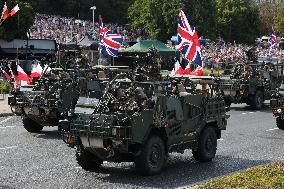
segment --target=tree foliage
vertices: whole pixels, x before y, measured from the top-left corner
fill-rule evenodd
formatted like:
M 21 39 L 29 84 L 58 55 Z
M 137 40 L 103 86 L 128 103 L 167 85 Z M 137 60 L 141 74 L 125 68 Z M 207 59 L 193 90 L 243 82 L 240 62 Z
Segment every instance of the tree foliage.
M 0 39 L 11 40 L 17 38 L 26 38 L 27 34 L 27 32 L 32 25 L 33 25 L 35 17 L 35 13 L 32 7 L 26 2 L 21 1 L 17 1 L 11 2 L 12 1 L 7 1 L 7 6 L 10 11 L 16 4 L 19 4 L 20 10 L 13 17 L 9 17 L 8 19 L 4 21 L 0 27 Z M 0 5 L 4 6 L 5 1 L 4 0 L 0 0 Z
M 219 33 L 221 37 L 228 41 L 234 41 L 244 43 L 253 43 L 255 39 L 259 34 L 260 21 L 259 18 L 259 13 L 258 9 L 255 4 L 248 0 L 216 0 L 217 12 L 217 20 Z
M 184 11 L 194 23 L 199 33 L 214 38 L 216 33 L 216 17 L 215 0 L 174 0 L 170 1 L 164 0 L 135 0 L 128 10 L 130 20 L 133 28 L 144 27 L 145 30 L 151 38 L 157 38 L 164 41 L 164 40 L 169 39 L 169 37 L 176 34 L 177 28 L 178 13 L 181 8 L 185 10 Z
M 183 0 L 183 2 L 185 6 L 185 11 L 188 16 L 189 14 L 189 19 L 193 22 L 196 27 L 198 32 L 200 35 L 204 35 L 212 39 L 216 37 L 217 26 L 216 19 L 217 12 L 216 11 L 216 4 L 215 0 Z
M 272 26 L 274 25 L 277 9 L 278 3 L 267 2 L 263 2 L 263 3 L 258 4 L 258 6 L 260 14 L 260 19 L 261 23 L 260 24 L 260 31 L 261 35 L 266 35 L 271 32 Z
M 177 29 L 177 23 L 178 13 L 180 9 L 183 5 L 181 0 L 174 0 L 170 1 L 164 0 L 135 0 L 133 4 L 129 7 L 128 12 L 129 18 L 131 22 L 132 27 L 135 28 L 139 27 L 143 27 L 145 31 L 146 31 L 150 38 L 163 40 L 164 41 L 170 37 L 170 36 L 175 34 Z
M 275 19 L 275 26 L 278 33 L 283 34 L 284 34 L 284 5 L 282 4 L 278 6 L 277 9 L 277 13 Z
M 36 12 L 55 15 L 59 15 L 81 19 L 87 19 L 92 20 L 92 11 L 89 7 L 96 6 L 95 15 L 96 20 L 98 20 L 98 15 L 102 15 L 105 21 L 110 22 L 119 23 L 123 23 L 127 22 L 127 10 L 132 0 L 55 0 L 22 0 L 30 3 L 34 8 Z

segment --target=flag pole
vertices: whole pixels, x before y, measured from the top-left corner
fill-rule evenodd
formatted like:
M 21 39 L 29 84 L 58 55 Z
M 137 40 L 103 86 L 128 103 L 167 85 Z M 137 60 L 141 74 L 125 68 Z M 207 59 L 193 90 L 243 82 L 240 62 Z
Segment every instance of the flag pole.
M 18 22 L 18 31 L 19 29 L 20 21 L 19 14 L 17 14 Z
M 99 56 L 98 65 L 101 65 L 102 57 L 101 50 L 99 50 Z M 102 24 L 102 19 L 100 14 L 99 16 L 99 24 L 100 26 L 98 27 L 103 27 Z M 101 43 L 100 34 L 101 28 L 99 28 L 99 34 L 98 32 L 99 37 L 98 35 L 99 41 L 99 45 Z M 94 21 L 93 23 L 93 29 L 94 27 Z M 99 48 L 101 48 L 100 45 Z M 94 30 L 93 31 L 94 33 Z

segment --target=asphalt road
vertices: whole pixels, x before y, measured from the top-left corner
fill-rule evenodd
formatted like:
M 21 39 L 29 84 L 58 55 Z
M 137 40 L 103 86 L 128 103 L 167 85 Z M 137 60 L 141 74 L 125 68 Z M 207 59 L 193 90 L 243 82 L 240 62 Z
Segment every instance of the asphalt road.
M 111 188 L 182 188 L 196 184 L 212 178 L 233 173 L 257 165 L 267 163 L 272 161 L 284 159 L 284 131 L 276 129 L 275 120 L 269 108 L 262 111 L 253 111 L 248 107 L 244 105 L 235 105 L 229 113 L 231 116 L 228 122 L 227 130 L 223 132 L 222 139 L 218 141 L 218 149 L 216 158 L 212 162 L 201 164 L 192 159 L 191 151 L 187 151 L 183 154 L 171 154 L 169 161 L 162 174 L 151 177 L 142 177 L 136 174 L 132 163 L 123 163 L 119 164 L 111 163 L 104 163 L 101 173 L 93 173 L 82 170 L 77 164 L 75 160 L 75 151 L 65 145 L 56 131 L 56 128 L 46 128 L 39 134 L 30 134 L 23 129 L 20 117 L 6 117 L 0 118 L 0 189 L 21 188 L 102 188 L 110 189 Z

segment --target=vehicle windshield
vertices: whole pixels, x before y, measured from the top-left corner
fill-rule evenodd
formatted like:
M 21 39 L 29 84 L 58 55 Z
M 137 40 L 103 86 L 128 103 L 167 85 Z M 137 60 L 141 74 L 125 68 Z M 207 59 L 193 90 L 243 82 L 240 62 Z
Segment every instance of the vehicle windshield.
M 258 62 L 261 63 L 271 61 L 270 57 L 266 56 L 259 56 L 258 58 Z

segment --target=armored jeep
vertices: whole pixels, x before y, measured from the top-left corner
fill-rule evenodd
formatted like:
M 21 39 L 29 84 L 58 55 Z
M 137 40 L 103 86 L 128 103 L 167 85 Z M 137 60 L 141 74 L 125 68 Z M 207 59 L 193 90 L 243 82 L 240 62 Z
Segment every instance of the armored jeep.
M 120 74 L 109 83 L 103 96 L 99 102 L 87 102 L 83 100 L 78 102 L 75 109 L 70 113 L 70 119 L 61 120 L 60 123 L 63 131 L 64 141 L 70 146 L 76 148 L 76 158 L 79 165 L 86 170 L 97 171 L 104 161 L 117 162 L 135 162 L 136 168 L 141 175 L 151 175 L 158 174 L 165 165 L 168 154 L 172 152 L 182 153 L 187 149 L 191 149 L 194 157 L 197 161 L 204 162 L 211 161 L 215 156 L 217 145 L 217 141 L 221 136 L 221 131 L 226 129 L 227 121 L 227 117 L 225 109 L 225 103 L 222 96 L 208 94 L 210 93 L 203 94 L 196 89 L 196 84 L 189 79 L 181 78 L 169 78 L 162 81 L 136 81 L 125 74 Z
M 60 68 L 53 68 L 49 70 L 49 73 L 44 73 L 42 77 L 33 81 L 32 85 L 23 86 L 13 89 L 10 97 L 8 97 L 8 103 L 11 107 L 15 107 L 20 110 L 20 114 L 22 117 L 24 127 L 27 131 L 32 132 L 38 132 L 42 130 L 44 126 L 57 126 L 59 120 L 61 116 L 61 113 L 73 106 L 77 100 L 79 95 L 77 91 L 77 81 L 76 83 L 78 75 L 75 70 L 64 70 Z M 60 102 L 59 99 L 63 99 Z
M 83 96 L 87 96 L 91 98 L 100 98 L 103 94 L 106 84 L 110 78 L 114 77 L 117 71 L 125 70 L 126 67 L 104 67 L 99 66 L 91 69 L 74 69 L 52 68 L 39 79 L 34 82 L 33 85 L 23 86 L 19 89 L 14 89 L 11 96 L 9 97 L 8 102 L 11 107 L 16 107 L 22 111 L 20 113 L 22 117 L 25 129 L 30 132 L 38 132 L 42 130 L 44 126 L 57 126 L 60 119 L 64 119 L 67 115 L 70 109 L 74 108 L 80 95 Z
M 270 107 L 271 105 L 273 115 L 276 117 L 276 124 L 279 129 L 284 130 L 284 90 L 283 88 L 279 88 L 273 95 L 271 100 L 270 101 Z
M 230 107 L 231 103 L 245 103 L 249 105 L 253 108 L 257 110 L 262 108 L 265 100 L 271 99 L 271 95 L 276 89 L 276 88 L 280 86 L 281 81 L 279 76 L 278 71 L 276 66 L 272 64 L 261 65 L 255 64 L 245 64 L 237 64 L 234 68 L 232 74 L 228 76 L 224 76 L 220 78 L 218 83 L 220 91 L 224 97 L 227 107 Z

